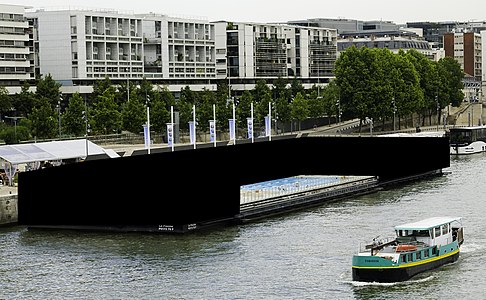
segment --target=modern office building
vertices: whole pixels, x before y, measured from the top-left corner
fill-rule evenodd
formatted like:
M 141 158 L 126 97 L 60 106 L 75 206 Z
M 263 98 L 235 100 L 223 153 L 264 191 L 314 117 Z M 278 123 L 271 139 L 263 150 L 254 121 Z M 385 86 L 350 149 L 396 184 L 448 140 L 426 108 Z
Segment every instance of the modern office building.
M 21 86 L 25 82 L 31 81 L 35 78 L 34 73 L 34 69 L 32 35 L 32 28 L 25 16 L 26 6 L 0 4 L 0 85 L 7 87 Z
M 254 84 L 256 79 L 264 79 L 268 82 L 279 77 L 286 78 L 299 78 L 305 86 L 309 87 L 316 83 L 324 83 L 334 76 L 333 71 L 337 55 L 337 33 L 334 29 L 300 26 L 284 24 L 250 23 L 245 23 L 222 21 L 214 22 L 216 35 L 216 68 L 217 78 L 222 79 L 226 78 L 230 81 L 244 85 Z

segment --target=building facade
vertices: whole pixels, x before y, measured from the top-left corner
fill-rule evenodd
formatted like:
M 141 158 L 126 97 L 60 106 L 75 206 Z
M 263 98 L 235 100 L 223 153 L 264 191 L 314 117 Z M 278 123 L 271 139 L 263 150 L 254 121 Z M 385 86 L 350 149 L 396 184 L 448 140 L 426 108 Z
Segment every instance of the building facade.
M 473 32 L 452 32 L 444 34 L 444 45 L 445 55 L 449 57 L 453 57 L 461 66 L 464 72 L 469 75 L 475 77 L 477 81 L 482 81 L 482 45 L 481 34 Z
M 64 85 L 91 85 L 93 80 L 102 79 L 107 76 L 114 81 L 146 78 L 155 81 L 177 79 L 203 79 L 215 77 L 214 27 L 207 21 L 171 18 L 163 15 L 140 15 L 126 14 L 108 10 L 60 10 L 56 11 L 38 11 L 27 14 L 34 24 L 37 74 L 45 75 L 50 74 Z
M 35 77 L 34 75 L 33 42 L 32 28 L 25 16 L 25 11 L 27 7 L 15 5 L 10 5 L 0 4 L 0 84 L 6 87 L 19 86 L 26 82 L 32 81 Z
M 333 71 L 337 55 L 337 32 L 333 29 L 300 26 L 284 24 L 246 23 L 220 21 L 215 23 L 216 41 L 216 68 L 217 78 L 222 79 L 226 78 L 236 84 L 254 84 L 256 79 L 265 79 L 269 81 L 279 78 L 299 78 L 305 86 L 327 82 L 334 76 Z

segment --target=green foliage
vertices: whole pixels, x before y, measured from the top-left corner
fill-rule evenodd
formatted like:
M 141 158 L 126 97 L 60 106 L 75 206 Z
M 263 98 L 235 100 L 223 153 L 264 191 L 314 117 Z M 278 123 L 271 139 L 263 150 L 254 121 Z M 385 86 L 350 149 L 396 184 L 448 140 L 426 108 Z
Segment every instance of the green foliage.
M 77 91 L 73 96 L 69 98 L 69 102 L 64 114 L 62 118 L 62 132 L 67 135 L 71 135 L 77 137 L 85 135 L 86 131 L 86 125 L 84 117 L 84 113 L 86 109 L 84 100 Z
M 290 104 L 290 108 L 291 114 L 292 119 L 300 121 L 299 122 L 299 131 L 301 128 L 301 121 L 304 120 L 309 117 L 309 107 L 306 98 L 299 92 Z
M 122 126 L 123 130 L 126 130 L 137 134 L 143 132 L 143 124 L 145 124 L 147 120 L 146 115 L 146 108 L 144 104 L 141 100 L 136 97 L 130 97 L 130 101 L 126 102 L 122 105 L 121 118 Z
M 36 98 L 39 99 L 43 98 L 47 99 L 49 104 L 53 107 L 55 107 L 60 99 L 61 94 L 60 91 L 61 84 L 55 81 L 50 74 L 49 74 L 38 80 L 36 88 Z M 44 105 L 46 103 L 40 103 L 40 105 Z
M 91 116 L 92 123 L 92 128 L 95 133 L 102 134 L 110 134 L 117 133 L 121 132 L 121 127 L 122 119 L 121 114 L 118 110 L 118 107 L 114 101 L 115 97 L 110 90 L 105 90 L 102 95 L 98 96 L 97 101 L 94 106 L 89 112 L 89 116 Z M 137 99 L 133 99 L 128 103 L 138 103 Z M 138 123 L 141 131 L 141 123 Z M 143 104 L 139 104 L 142 108 L 143 111 Z M 134 123 L 133 126 L 135 127 L 137 123 Z
M 38 102 L 37 106 L 33 108 L 31 113 L 28 117 L 32 122 L 31 128 L 32 136 L 38 139 L 48 139 L 55 138 L 58 133 L 58 118 L 57 114 L 50 103 L 50 100 L 44 97 L 41 97 Z

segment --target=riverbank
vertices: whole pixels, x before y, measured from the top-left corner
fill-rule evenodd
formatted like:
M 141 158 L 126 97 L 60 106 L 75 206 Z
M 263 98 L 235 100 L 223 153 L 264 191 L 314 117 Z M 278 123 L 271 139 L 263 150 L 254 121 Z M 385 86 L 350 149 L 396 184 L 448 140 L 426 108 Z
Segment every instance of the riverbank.
M 18 221 L 18 190 L 17 186 L 0 186 L 0 226 L 15 225 Z

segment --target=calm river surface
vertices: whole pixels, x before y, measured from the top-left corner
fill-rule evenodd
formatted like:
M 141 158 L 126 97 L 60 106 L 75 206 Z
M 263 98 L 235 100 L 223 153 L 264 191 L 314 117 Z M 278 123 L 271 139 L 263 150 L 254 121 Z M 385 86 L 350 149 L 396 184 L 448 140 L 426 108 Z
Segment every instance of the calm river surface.
M 443 170 L 449 174 L 408 184 L 372 194 L 348 199 L 253 223 L 181 236 L 146 234 L 122 234 L 61 231 L 30 231 L 23 227 L 0 228 L 0 299 L 322 299 L 486 299 L 486 202 L 486 153 L 464 157 L 451 157 L 451 167 Z M 406 283 L 392 284 L 373 284 L 351 282 L 351 260 L 360 243 L 379 235 L 384 237 L 393 235 L 393 226 L 430 216 L 463 216 L 465 239 L 459 261 L 422 275 Z

